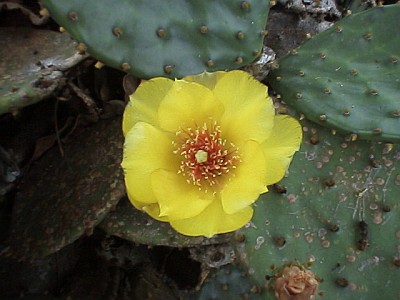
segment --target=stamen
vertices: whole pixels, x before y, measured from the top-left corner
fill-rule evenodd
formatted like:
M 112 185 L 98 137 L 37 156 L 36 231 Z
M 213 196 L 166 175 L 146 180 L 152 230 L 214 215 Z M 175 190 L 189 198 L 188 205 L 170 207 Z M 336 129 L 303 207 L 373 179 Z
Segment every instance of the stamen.
M 176 149 L 174 153 L 182 156 L 179 173 L 186 177 L 186 181 L 191 184 L 198 186 L 200 190 L 204 188 L 206 192 L 208 188 L 222 183 L 231 169 L 235 169 L 237 164 L 240 160 L 238 153 L 238 148 L 232 143 L 227 142 L 226 139 L 221 138 L 221 130 L 215 121 L 210 124 L 204 123 L 203 126 L 196 126 L 193 128 L 180 129 L 176 134 L 180 141 L 174 142 Z

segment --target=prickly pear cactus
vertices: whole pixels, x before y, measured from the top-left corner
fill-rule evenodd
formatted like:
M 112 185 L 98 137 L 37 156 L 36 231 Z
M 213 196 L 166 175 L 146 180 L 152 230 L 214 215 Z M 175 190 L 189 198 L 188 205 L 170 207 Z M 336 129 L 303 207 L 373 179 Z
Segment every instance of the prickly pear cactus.
M 173 229 L 168 223 L 160 222 L 155 220 L 146 214 L 134 208 L 127 198 L 122 198 L 115 210 L 109 213 L 99 225 L 98 227 L 109 235 L 117 236 L 124 239 L 137 243 L 155 246 L 186 247 L 190 247 L 202 245 L 216 244 L 226 242 L 231 238 L 231 234 L 218 235 L 212 238 L 198 237 L 191 237 L 180 234 Z
M 262 48 L 263 35 L 269 8 L 269 1 L 246 0 L 248 1 L 176 0 L 163 1 L 153 0 L 118 1 L 118 4 L 110 6 L 110 2 L 106 0 L 81 1 L 77 0 L 67 1 L 43 0 L 42 4 L 48 9 L 52 17 L 78 41 L 82 43 L 81 47 L 105 64 L 136 75 L 141 78 L 164 76 L 174 78 L 203 72 L 237 68 L 251 62 L 257 58 Z
M 341 132 L 354 134 L 353 138 L 359 137 L 368 139 L 386 141 L 400 141 L 400 104 L 398 97 L 400 90 L 400 34 L 398 30 L 398 17 L 400 13 L 400 5 L 396 4 L 374 8 L 347 16 L 327 30 L 315 36 L 297 49 L 293 49 L 291 53 L 279 60 L 279 69 L 270 73 L 268 80 L 272 87 L 281 95 L 283 100 L 311 120 L 324 126 L 336 129 Z
M 53 31 L 39 30 L 35 30 L 28 28 L 7 28 L 1 27 L 0 33 L 0 114 L 11 112 L 16 112 L 20 109 L 44 99 L 50 96 L 55 90 L 63 85 L 63 72 L 83 60 L 88 55 L 81 55 L 75 49 L 76 43 L 71 41 L 69 37 Z
M 251 223 L 236 234 L 235 242 L 238 260 L 247 267 L 248 272 L 258 281 L 259 285 L 267 287 L 263 294 L 263 299 L 274 299 L 274 277 L 282 267 L 291 262 L 309 266 L 320 282 L 319 287 L 320 293 L 325 295 L 324 299 L 397 299 L 400 294 L 399 282 L 400 278 L 400 208 L 398 198 L 400 190 L 400 145 L 382 144 L 376 142 L 360 141 L 353 142 L 338 135 L 332 135 L 329 130 L 307 121 L 303 121 L 304 140 L 301 148 L 290 165 L 288 177 L 284 179 L 256 203 L 255 213 Z
M 362 11 L 370 8 L 374 6 L 376 6 L 376 1 L 372 0 L 341 0 L 337 2 L 346 10 L 351 13 L 354 13 Z
M 122 171 L 120 167 L 123 140 L 120 126 L 122 118 L 116 118 L 112 120 L 104 120 L 75 134 L 73 139 L 69 140 L 65 145 L 61 145 L 64 155 L 62 156 L 58 147 L 54 147 L 44 156 L 26 171 L 23 182 L 19 185 L 19 189 L 13 210 L 10 237 L 7 243 L 7 255 L 23 260 L 28 260 L 47 256 L 61 249 L 76 240 L 83 235 L 91 235 L 95 227 L 118 202 L 125 193 Z

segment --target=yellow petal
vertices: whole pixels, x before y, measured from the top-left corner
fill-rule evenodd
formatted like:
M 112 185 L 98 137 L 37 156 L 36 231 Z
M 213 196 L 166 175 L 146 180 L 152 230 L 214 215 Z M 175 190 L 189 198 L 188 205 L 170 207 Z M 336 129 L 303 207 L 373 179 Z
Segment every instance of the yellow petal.
M 133 107 L 133 105 L 131 101 L 129 101 L 125 108 L 122 124 L 123 135 L 126 136 L 129 130 L 133 127 L 136 122 L 134 113 L 135 111 Z
M 218 72 L 204 72 L 200 74 L 192 76 L 188 76 L 184 78 L 185 81 L 194 82 L 195 82 L 204 86 L 211 90 L 213 90 L 216 84 L 219 80 L 219 79 L 223 77 L 228 72 L 220 71 Z
M 170 221 L 171 225 L 174 229 L 182 234 L 190 236 L 202 236 L 211 237 L 215 234 L 230 232 L 238 229 L 244 226 L 248 222 L 249 222 L 253 214 L 253 209 L 250 207 L 246 207 L 242 210 L 234 214 L 226 214 L 223 209 L 220 201 L 216 199 L 200 214 L 192 218 Z
M 264 152 L 268 169 L 266 184 L 270 185 L 275 183 L 282 179 L 286 171 L 295 152 L 299 149 L 302 138 L 302 131 L 301 126 L 297 120 L 289 116 L 281 115 L 275 116 L 274 127 L 272 133 L 265 142 L 261 145 Z
M 159 78 L 154 78 L 148 81 L 142 82 L 135 92 L 130 97 L 130 101 L 126 106 L 123 118 L 123 131 L 124 135 L 138 122 L 142 121 L 158 127 L 158 110 L 160 103 L 173 85 L 174 81 L 170 79 L 158 77 Z
M 152 203 L 152 204 L 137 202 L 139 201 L 134 200 L 134 198 L 128 194 L 128 197 L 130 201 L 133 205 L 136 208 L 145 212 L 153 218 L 159 221 L 166 222 L 170 221 L 169 220 L 168 217 L 160 217 L 160 212 L 158 203 Z
M 265 160 L 263 150 L 257 142 L 252 141 L 248 141 L 241 150 L 240 155 L 241 161 L 234 171 L 234 175 L 226 184 L 222 189 L 221 194 L 222 204 L 226 213 L 235 213 L 250 205 L 258 199 L 259 195 L 267 191 L 266 182 L 268 167 Z
M 167 216 L 169 220 L 189 218 L 201 213 L 214 199 L 212 192 L 205 193 L 204 191 L 200 191 L 197 186 L 188 183 L 183 175 L 176 172 L 174 172 L 163 170 L 157 170 L 152 175 L 152 188 L 157 198 L 160 209 L 160 216 Z
M 156 198 L 153 192 L 151 182 L 151 174 L 156 170 L 162 168 L 176 172 L 179 168 L 179 160 L 173 152 L 174 150 L 171 142 L 171 138 L 165 133 L 147 123 L 140 122 L 135 124 L 133 128 L 127 134 L 125 140 L 122 166 L 124 170 L 126 187 L 129 195 L 138 201 L 145 203 L 152 203 L 156 202 Z
M 183 128 L 193 127 L 196 125 L 201 126 L 210 119 L 218 120 L 223 110 L 223 104 L 215 98 L 210 90 L 199 84 L 181 80 L 177 80 L 165 97 L 159 108 L 159 120 L 160 128 L 174 133 Z
M 213 91 L 217 98 L 223 103 L 225 110 L 220 122 L 224 137 L 231 142 L 240 147 L 242 142 L 249 140 L 254 140 L 261 143 L 267 138 L 273 126 L 273 119 L 275 112 L 272 101 L 268 96 L 267 91 L 267 87 L 251 77 L 250 75 L 242 71 L 233 71 L 226 73 L 220 77 Z
M 165 222 L 169 222 L 169 218 L 166 216 L 160 216 L 160 209 L 158 203 L 154 203 L 156 204 L 151 204 L 144 206 L 143 206 L 142 210 L 146 212 L 148 214 L 155 219 L 159 221 Z

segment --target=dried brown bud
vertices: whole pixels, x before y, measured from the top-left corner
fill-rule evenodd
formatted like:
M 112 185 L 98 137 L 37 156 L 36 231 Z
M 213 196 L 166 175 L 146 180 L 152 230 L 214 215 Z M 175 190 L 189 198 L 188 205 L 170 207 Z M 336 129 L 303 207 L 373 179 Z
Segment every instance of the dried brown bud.
M 309 270 L 302 269 L 298 266 L 289 266 L 284 268 L 280 275 L 276 279 L 274 288 L 276 298 L 280 300 L 307 300 L 312 299 L 316 295 L 318 291 L 318 287 L 319 283 L 315 276 L 313 272 Z

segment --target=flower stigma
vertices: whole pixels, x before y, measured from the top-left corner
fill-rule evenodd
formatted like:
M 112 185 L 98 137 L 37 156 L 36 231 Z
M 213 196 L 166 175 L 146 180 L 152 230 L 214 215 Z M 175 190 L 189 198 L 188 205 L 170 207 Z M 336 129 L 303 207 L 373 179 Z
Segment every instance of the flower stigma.
M 208 152 L 207 152 L 203 150 L 198 150 L 195 155 L 196 162 L 199 163 L 203 163 L 208 161 Z
M 210 122 L 210 125 L 204 122 L 203 126 L 196 126 L 193 128 L 180 129 L 176 134 L 178 138 L 178 142 L 173 142 L 177 149 L 173 152 L 182 156 L 182 158 L 178 172 L 186 177 L 186 181 L 190 184 L 198 186 L 200 190 L 204 189 L 207 193 L 209 187 L 211 187 L 222 184 L 225 178 L 230 178 L 226 174 L 235 175 L 230 171 L 236 168 L 240 158 L 238 154 L 238 147 L 231 143 L 221 137 L 221 129 L 217 122 Z

